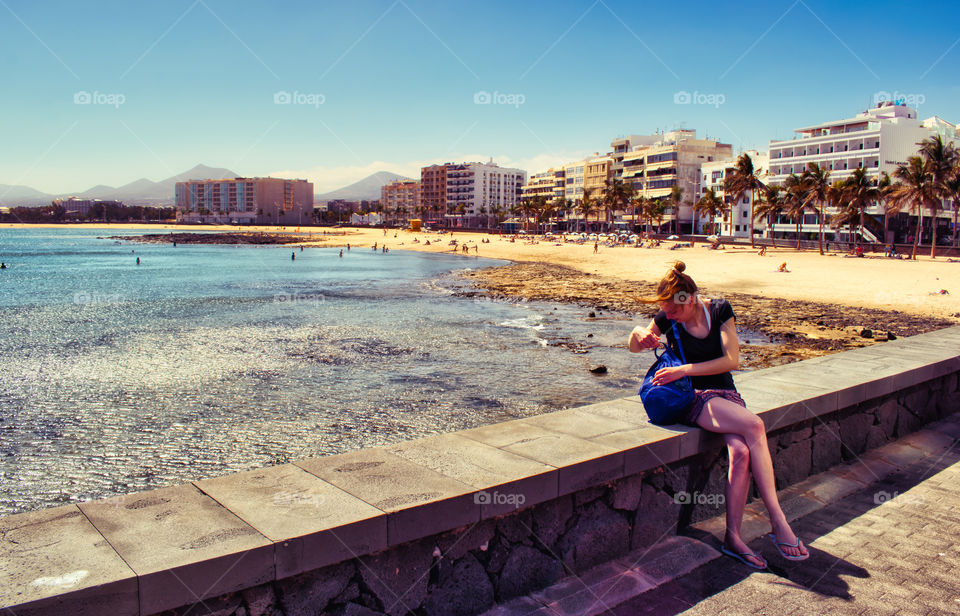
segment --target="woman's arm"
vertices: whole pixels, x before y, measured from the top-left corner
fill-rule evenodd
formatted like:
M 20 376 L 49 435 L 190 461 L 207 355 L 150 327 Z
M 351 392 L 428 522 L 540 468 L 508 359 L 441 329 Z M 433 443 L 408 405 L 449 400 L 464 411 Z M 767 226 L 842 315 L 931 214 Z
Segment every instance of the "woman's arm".
M 650 324 L 646 329 L 638 325 L 631 333 L 628 342 L 628 347 L 631 352 L 636 353 L 646 349 L 656 348 L 660 343 L 661 333 L 654 320 Z
M 687 376 L 701 376 L 719 374 L 735 370 L 739 367 L 739 343 L 736 331 L 735 319 L 731 317 L 721 327 L 720 333 L 723 355 L 717 359 L 658 370 L 653 380 L 653 384 L 658 385 L 666 384 Z

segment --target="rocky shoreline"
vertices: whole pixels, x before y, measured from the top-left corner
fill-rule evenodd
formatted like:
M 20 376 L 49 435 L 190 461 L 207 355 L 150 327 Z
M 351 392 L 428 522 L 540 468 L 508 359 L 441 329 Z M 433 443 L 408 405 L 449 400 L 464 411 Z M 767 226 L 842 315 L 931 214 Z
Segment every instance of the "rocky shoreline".
M 959 321 L 869 308 L 834 305 L 809 301 L 800 301 L 740 293 L 721 293 L 719 289 L 702 288 L 701 293 L 708 297 L 726 297 L 734 307 L 739 328 L 760 337 L 764 344 L 754 344 L 747 335 L 741 337 L 741 368 L 755 369 L 785 364 L 809 358 L 880 343 L 897 337 L 914 335 L 956 325 Z M 522 300 L 573 303 L 584 306 L 586 319 L 601 311 L 613 311 L 630 315 L 644 322 L 656 312 L 656 307 L 642 302 L 640 298 L 654 294 L 655 284 L 635 282 L 587 273 L 565 266 L 540 263 L 518 263 L 510 265 L 462 273 L 472 287 L 458 293 L 465 297 L 479 296 L 508 301 Z

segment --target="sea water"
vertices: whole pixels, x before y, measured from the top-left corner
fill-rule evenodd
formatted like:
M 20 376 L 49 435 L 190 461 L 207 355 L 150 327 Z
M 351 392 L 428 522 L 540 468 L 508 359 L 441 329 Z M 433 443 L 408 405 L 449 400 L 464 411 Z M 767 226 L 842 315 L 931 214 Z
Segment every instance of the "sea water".
M 608 314 L 588 320 L 588 308 L 565 305 L 497 302 L 458 296 L 458 270 L 505 264 L 500 261 L 401 250 L 400 239 L 387 238 L 389 253 L 357 246 L 347 249 L 285 246 L 142 244 L 99 237 L 142 233 L 83 229 L 0 229 L 0 303 L 0 515 L 154 488 L 269 465 L 447 432 L 633 394 L 649 360 L 627 353 L 624 342 L 634 323 Z M 605 376 L 590 374 L 589 367 L 603 363 L 609 368 Z

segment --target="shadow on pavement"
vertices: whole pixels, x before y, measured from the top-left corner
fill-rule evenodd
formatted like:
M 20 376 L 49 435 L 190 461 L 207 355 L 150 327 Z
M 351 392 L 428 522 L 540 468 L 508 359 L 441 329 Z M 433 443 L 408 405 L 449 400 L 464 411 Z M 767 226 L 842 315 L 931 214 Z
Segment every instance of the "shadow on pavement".
M 706 599 L 738 584 L 753 575 L 775 575 L 781 579 L 771 583 L 784 585 L 823 596 L 852 601 L 849 584 L 844 578 L 870 578 L 870 571 L 827 551 L 808 545 L 817 539 L 878 507 L 893 495 L 902 494 L 930 477 L 960 461 L 960 445 L 955 442 L 953 448 L 939 457 L 922 461 L 876 482 L 865 488 L 793 522 L 793 529 L 809 547 L 811 558 L 801 562 L 792 562 L 782 558 L 765 534 L 748 545 L 767 559 L 770 567 L 765 571 L 754 571 L 728 557 L 716 559 L 686 574 L 637 597 L 615 608 L 612 613 L 619 615 L 650 614 L 680 614 Z M 712 534 L 690 527 L 684 534 L 719 550 L 721 544 Z M 748 613 L 758 608 L 762 597 L 753 597 Z

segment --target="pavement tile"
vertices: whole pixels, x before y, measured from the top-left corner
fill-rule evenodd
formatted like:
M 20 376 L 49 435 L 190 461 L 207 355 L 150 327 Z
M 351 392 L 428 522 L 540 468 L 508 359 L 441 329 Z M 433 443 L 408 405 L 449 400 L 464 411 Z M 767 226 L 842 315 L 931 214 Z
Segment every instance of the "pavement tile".
M 286 464 L 195 482 L 196 486 L 275 543 L 276 578 L 280 579 L 362 555 L 386 549 L 387 543 L 387 517 L 384 512 L 292 464 Z
M 388 546 L 410 541 L 479 521 L 481 510 L 477 507 L 476 490 L 468 485 L 397 456 L 382 448 L 370 448 L 342 454 L 294 462 L 297 466 L 387 513 L 387 530 Z
M 0 613 L 15 615 L 38 614 L 80 614 L 87 616 L 102 614 L 130 615 L 139 614 L 138 584 L 135 574 L 84 515 L 75 504 L 0 518 Z
M 79 508 L 129 566 L 139 577 L 140 611 L 146 615 L 275 580 L 274 546 L 267 538 L 191 484 L 178 486 L 80 504 Z

